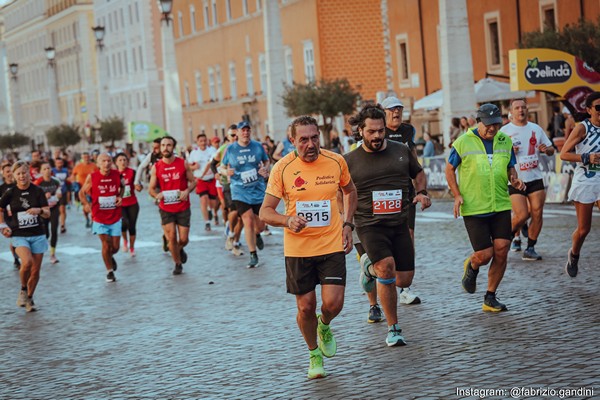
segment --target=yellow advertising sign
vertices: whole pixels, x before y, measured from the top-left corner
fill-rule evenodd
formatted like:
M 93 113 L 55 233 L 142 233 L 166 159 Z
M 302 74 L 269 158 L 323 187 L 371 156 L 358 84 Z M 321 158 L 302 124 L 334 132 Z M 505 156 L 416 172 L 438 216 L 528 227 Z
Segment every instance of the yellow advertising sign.
M 576 112 L 585 112 L 584 101 L 588 94 L 595 91 L 600 91 L 600 74 L 583 61 L 572 55 L 561 51 L 541 48 L 535 49 L 514 49 L 509 51 L 510 79 L 511 90 L 536 90 L 554 93 L 565 98 Z

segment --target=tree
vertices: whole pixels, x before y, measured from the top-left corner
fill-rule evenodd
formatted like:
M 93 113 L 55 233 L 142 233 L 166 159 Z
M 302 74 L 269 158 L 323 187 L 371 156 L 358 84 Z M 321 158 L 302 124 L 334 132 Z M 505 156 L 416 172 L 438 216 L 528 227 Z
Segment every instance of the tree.
M 325 142 L 325 147 L 328 148 L 331 140 L 331 132 L 333 128 L 332 124 L 335 117 L 340 113 L 344 115 L 348 115 L 353 113 L 357 102 L 360 98 L 360 94 L 351 86 L 347 79 L 341 79 L 329 80 L 323 79 L 318 82 L 310 82 L 306 84 L 301 84 L 295 83 L 291 86 L 286 85 L 284 93 L 282 96 L 283 104 L 287 111 L 288 116 L 313 115 L 320 115 L 323 120 L 323 134 Z
M 539 31 L 529 32 L 524 34 L 518 46 L 522 48 L 548 48 L 563 51 L 573 55 L 584 61 L 596 71 L 600 71 L 600 17 L 596 23 L 589 21 L 581 20 L 575 24 L 568 24 L 560 31 L 546 28 L 543 32 Z
M 100 130 L 101 139 L 103 143 L 110 142 L 113 147 L 116 140 L 117 141 L 122 140 L 125 135 L 126 131 L 126 127 L 123 119 L 119 117 L 110 117 L 100 122 L 101 127 Z
M 30 137 L 26 135 L 21 133 L 16 132 L 13 134 L 6 134 L 0 135 L 0 150 L 6 150 L 8 149 L 12 151 L 17 148 L 30 144 Z
M 80 132 L 80 128 L 74 125 L 62 124 L 51 127 L 51 128 L 46 131 L 46 134 L 49 145 L 58 147 L 64 149 L 70 146 L 75 145 L 80 142 L 82 138 Z

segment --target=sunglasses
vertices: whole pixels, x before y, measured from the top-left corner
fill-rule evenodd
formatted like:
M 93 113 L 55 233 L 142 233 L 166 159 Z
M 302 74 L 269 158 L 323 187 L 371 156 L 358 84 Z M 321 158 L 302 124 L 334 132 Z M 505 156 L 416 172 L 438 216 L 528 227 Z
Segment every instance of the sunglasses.
M 397 111 L 402 111 L 403 109 L 403 107 L 399 106 L 395 106 L 397 107 L 388 108 L 387 110 L 392 112 Z
M 593 108 L 596 110 L 594 111 L 600 112 L 600 104 L 595 104 Z

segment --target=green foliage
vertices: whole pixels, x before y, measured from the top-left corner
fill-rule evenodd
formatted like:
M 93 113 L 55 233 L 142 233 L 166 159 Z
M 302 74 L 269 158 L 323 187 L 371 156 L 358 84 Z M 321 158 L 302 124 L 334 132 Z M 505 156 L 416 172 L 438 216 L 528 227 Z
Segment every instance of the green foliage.
M 29 145 L 31 140 L 30 137 L 24 134 L 17 132 L 13 134 L 6 134 L 0 135 L 0 150 L 4 150 L 8 149 L 13 150 L 26 145 Z
M 114 142 L 117 141 L 122 140 L 126 133 L 126 127 L 123 118 L 117 117 L 110 117 L 100 122 L 101 127 L 100 132 L 102 143 L 110 142 L 114 147 Z
M 323 79 L 318 82 L 312 82 L 305 84 L 294 83 L 291 87 L 286 85 L 284 93 L 282 97 L 283 103 L 289 117 L 305 115 L 321 115 L 324 121 L 323 132 L 327 147 L 329 145 L 333 119 L 340 113 L 344 115 L 348 115 L 354 112 L 356 104 L 360 97 L 360 95 L 350 84 L 347 79 L 343 79 L 327 80 Z
M 64 149 L 70 146 L 75 145 L 81 141 L 80 128 L 74 125 L 63 124 L 54 126 L 46 131 L 47 140 L 49 145 L 58 147 Z
M 545 29 L 544 32 L 539 31 L 524 33 L 521 42 L 519 48 L 548 48 L 563 51 L 573 55 L 584 61 L 597 71 L 600 71 L 600 17 L 596 23 L 589 21 L 581 20 L 575 24 L 567 24 L 561 31 L 557 31 L 550 29 Z

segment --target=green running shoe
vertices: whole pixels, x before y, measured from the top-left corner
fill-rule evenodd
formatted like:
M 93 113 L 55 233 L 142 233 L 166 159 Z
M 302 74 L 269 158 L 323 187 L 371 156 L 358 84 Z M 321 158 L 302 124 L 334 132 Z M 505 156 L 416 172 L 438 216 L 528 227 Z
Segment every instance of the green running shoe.
M 310 362 L 307 377 L 308 375 L 308 379 L 312 379 L 321 378 L 325 377 L 327 375 L 324 369 L 323 364 L 323 359 L 322 354 L 319 348 L 310 351 Z
M 337 344 L 329 325 L 323 324 L 321 320 L 321 314 L 317 315 L 318 321 L 318 330 L 319 343 L 318 345 L 323 355 L 329 358 L 335 356 L 337 349 Z

